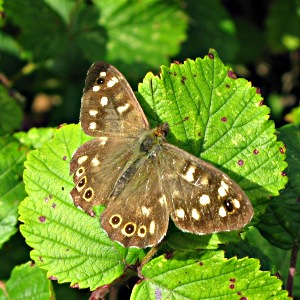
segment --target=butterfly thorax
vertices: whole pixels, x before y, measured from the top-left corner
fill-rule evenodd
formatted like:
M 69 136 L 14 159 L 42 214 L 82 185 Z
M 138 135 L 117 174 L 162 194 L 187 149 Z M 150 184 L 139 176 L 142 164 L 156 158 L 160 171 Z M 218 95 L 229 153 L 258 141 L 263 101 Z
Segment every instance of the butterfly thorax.
M 140 141 L 140 151 L 146 153 L 144 152 L 148 153 L 148 156 L 151 155 L 153 150 L 155 150 L 155 146 L 160 144 L 165 141 L 165 137 L 166 137 L 169 131 L 169 127 L 168 123 L 164 123 L 153 129 L 146 130 L 141 134 Z

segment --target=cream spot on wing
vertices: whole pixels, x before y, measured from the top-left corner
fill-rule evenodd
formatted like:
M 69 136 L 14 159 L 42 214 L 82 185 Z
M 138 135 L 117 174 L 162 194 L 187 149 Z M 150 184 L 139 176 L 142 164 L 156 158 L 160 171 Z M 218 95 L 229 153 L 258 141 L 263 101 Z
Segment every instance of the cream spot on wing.
M 150 212 L 150 211 L 147 207 L 143 206 L 142 207 L 142 214 L 146 216 L 149 216 Z
M 229 180 L 229 177 L 225 174 L 223 174 L 223 178 L 226 180 Z
M 227 214 L 227 213 L 224 207 L 222 205 L 219 210 L 219 214 L 221 217 L 225 217 Z
M 108 103 L 108 98 L 105 96 L 103 96 L 100 101 L 101 106 L 106 106 Z
M 81 164 L 85 162 L 88 158 L 88 157 L 89 156 L 85 155 L 78 158 L 78 164 Z
M 196 219 L 194 220 L 199 220 L 200 219 L 200 215 L 197 209 L 193 208 L 192 213 L 192 218 Z
M 96 129 L 97 125 L 96 126 L 96 122 L 91 122 L 89 125 L 89 129 L 93 130 Z
M 91 162 L 94 167 L 95 167 L 101 164 L 100 163 L 100 162 L 97 157 L 94 157 Z
M 100 142 L 101 140 L 100 145 L 103 146 L 106 144 L 106 143 L 108 139 L 108 137 L 99 137 Z
M 92 116 L 95 117 L 98 113 L 98 111 L 96 110 L 91 109 L 90 111 L 89 109 L 89 113 L 91 117 Z
M 185 213 L 183 209 L 181 208 L 180 208 L 176 210 L 175 213 L 177 217 L 183 219 L 185 217 Z
M 153 235 L 155 231 L 155 222 L 153 221 L 151 221 L 149 229 L 150 234 L 152 234 Z
M 223 181 L 221 181 L 221 185 L 227 192 L 229 188 L 227 184 Z
M 195 168 L 194 166 L 190 166 L 187 172 L 185 172 L 187 173 L 183 175 L 183 178 L 190 182 L 193 182 L 194 180 L 194 176 Z
M 201 184 L 205 186 L 206 185 L 208 185 L 209 181 L 208 180 L 208 176 L 207 176 L 203 174 L 202 174 L 199 179 Z
M 174 190 L 176 191 L 172 192 L 172 198 L 175 198 L 179 196 L 179 191 L 178 190 Z
M 83 208 L 81 206 L 77 205 L 76 207 L 79 209 L 83 211 Z
M 199 201 L 201 205 L 205 205 L 210 204 L 210 197 L 208 195 L 204 194 L 200 196 Z
M 166 204 L 166 196 L 165 195 L 161 195 L 163 196 L 159 198 L 159 201 L 162 206 Z
M 106 77 L 106 72 L 102 71 L 101 73 L 100 71 L 100 77 Z
M 240 203 L 237 199 L 233 199 L 233 201 L 235 208 L 239 209 L 240 207 Z
M 117 107 L 118 112 L 121 114 L 125 112 L 130 106 L 127 102 L 125 105 Z
M 220 197 L 225 197 L 223 196 L 227 195 L 227 193 L 224 187 L 222 186 L 220 186 L 218 190 L 218 193 Z
M 98 92 L 100 90 L 100 86 L 93 86 L 93 89 L 91 89 L 95 92 Z
M 107 87 L 111 87 L 115 85 L 115 83 L 119 82 L 119 81 L 116 77 L 112 77 L 112 78 L 109 82 L 108 80 Z

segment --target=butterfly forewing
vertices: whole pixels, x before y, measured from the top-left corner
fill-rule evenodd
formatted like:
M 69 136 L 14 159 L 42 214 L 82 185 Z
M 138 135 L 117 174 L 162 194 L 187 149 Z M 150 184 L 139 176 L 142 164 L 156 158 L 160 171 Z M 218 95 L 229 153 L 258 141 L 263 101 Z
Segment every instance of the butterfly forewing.
M 102 62 L 97 62 L 92 65 L 88 72 L 83 93 L 80 118 L 82 127 L 85 133 L 92 136 L 99 136 L 116 134 L 119 135 L 134 136 L 143 128 L 149 128 L 148 122 L 133 92 L 125 78 L 118 70 L 108 63 Z
M 208 163 L 170 144 L 164 143 L 160 155 L 162 170 L 164 175 L 163 188 L 166 192 L 168 206 L 171 217 L 177 227 L 184 231 L 199 234 L 207 234 L 215 232 L 226 231 L 240 229 L 250 221 L 253 215 L 253 211 L 252 206 L 248 198 L 241 188 L 231 179 L 227 175 Z
M 162 182 L 157 171 L 157 167 L 156 160 L 152 158 L 142 157 L 135 162 L 127 171 L 128 174 L 124 174 L 124 179 L 126 183 L 122 189 L 118 190 L 117 185 L 123 183 L 122 178 L 117 182 L 115 187 L 118 191 L 108 204 L 106 209 L 101 216 L 101 222 L 103 229 L 107 232 L 111 239 L 115 240 L 126 246 L 143 248 L 156 245 L 160 242 L 165 235 L 167 231 L 169 220 L 169 213 L 167 205 L 166 198 L 162 189 Z

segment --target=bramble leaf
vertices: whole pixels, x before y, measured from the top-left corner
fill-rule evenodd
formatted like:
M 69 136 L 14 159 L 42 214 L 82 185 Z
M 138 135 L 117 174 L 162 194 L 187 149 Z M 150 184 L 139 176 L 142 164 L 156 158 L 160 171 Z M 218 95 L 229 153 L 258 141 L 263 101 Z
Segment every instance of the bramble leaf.
M 52 285 L 50 280 L 46 277 L 46 273 L 30 262 L 27 263 L 14 268 L 9 279 L 6 283 L 3 289 L 3 286 L 0 287 L 0 299 L 3 300 L 15 299 L 32 300 L 39 300 L 54 299 L 54 294 Z
M 217 166 L 237 182 L 247 194 L 258 212 L 262 211 L 267 197 L 278 195 L 288 180 L 281 174 L 287 165 L 284 161 L 285 155 L 281 152 L 284 147 L 283 143 L 276 141 L 274 121 L 268 120 L 269 108 L 264 105 L 261 96 L 256 88 L 252 87 L 250 82 L 242 78 L 237 79 L 234 73 L 221 62 L 216 51 L 211 49 L 205 59 L 187 60 L 182 64 L 172 64 L 170 68 L 162 66 L 160 77 L 148 73 L 143 82 L 139 86 L 139 99 L 152 124 L 169 122 L 171 131 L 169 141 L 181 147 L 199 157 Z
M 177 299 L 175 300 L 192 299 L 198 300 L 205 299 L 246 299 L 250 300 L 259 299 L 269 299 L 273 297 L 277 299 L 288 299 L 287 292 L 281 289 L 282 282 L 268 272 L 259 270 L 259 261 L 255 259 L 244 258 L 240 259 L 233 258 L 229 259 L 224 259 L 222 251 L 210 251 L 199 253 L 175 253 L 170 258 L 166 255 L 160 256 L 154 259 L 144 266 L 141 272 L 143 280 L 136 284 L 131 295 L 131 299 Z

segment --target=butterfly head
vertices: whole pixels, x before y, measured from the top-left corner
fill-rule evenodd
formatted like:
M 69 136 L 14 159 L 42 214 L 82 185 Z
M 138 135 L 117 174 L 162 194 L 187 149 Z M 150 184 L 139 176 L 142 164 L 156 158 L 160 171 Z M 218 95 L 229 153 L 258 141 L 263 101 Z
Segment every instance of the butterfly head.
M 156 148 L 157 145 L 159 145 L 165 141 L 165 137 L 166 137 L 169 131 L 169 127 L 168 123 L 164 123 L 153 129 L 149 129 L 144 131 L 144 134 L 141 135 L 140 144 L 140 151 L 143 152 L 151 152 L 152 154 L 152 150 Z
M 155 129 L 154 134 L 156 137 L 160 137 L 164 138 L 168 135 L 169 131 L 169 125 L 166 121 L 165 123 L 163 123 L 157 127 Z

